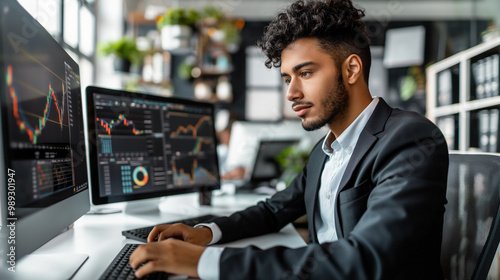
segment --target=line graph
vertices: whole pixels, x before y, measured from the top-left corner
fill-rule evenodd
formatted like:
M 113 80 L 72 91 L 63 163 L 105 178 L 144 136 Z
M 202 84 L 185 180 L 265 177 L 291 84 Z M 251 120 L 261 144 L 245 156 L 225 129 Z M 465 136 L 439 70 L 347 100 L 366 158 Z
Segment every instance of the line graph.
M 190 123 L 191 120 L 184 118 L 177 118 L 171 122 L 177 124 L 172 127 L 178 126 L 175 130 L 170 133 L 170 138 L 181 137 L 198 137 L 211 132 L 206 130 L 210 125 L 203 125 L 207 124 L 212 121 L 210 116 L 204 116 L 196 120 L 194 125 Z
M 212 144 L 212 140 L 210 139 L 198 138 L 195 143 L 192 151 L 195 152 L 199 152 L 203 150 L 203 145 L 210 146 Z
M 14 78 L 12 65 L 7 65 L 6 80 L 9 90 L 9 94 L 12 100 L 13 110 L 13 114 L 20 132 L 28 135 L 29 139 L 32 144 L 37 144 L 39 137 L 49 121 L 58 122 L 61 132 L 67 124 L 64 123 L 64 116 L 66 104 L 66 92 L 64 83 L 62 83 L 62 96 L 60 100 L 57 99 L 56 93 L 49 81 L 48 88 L 48 93 L 46 97 L 46 101 L 42 115 L 37 115 L 31 112 L 25 112 L 20 103 L 16 83 Z M 57 113 L 57 119 L 53 120 L 50 119 L 53 106 Z M 27 116 L 28 115 L 37 119 L 36 124 L 31 124 Z
M 166 137 L 168 137 L 169 141 L 172 145 L 172 149 L 181 153 L 192 153 L 209 152 L 213 149 L 215 144 L 214 141 L 213 120 L 211 116 L 207 115 L 201 115 L 197 114 L 193 115 L 175 113 L 171 113 L 169 117 L 169 123 L 168 127 L 172 129 L 166 133 Z
M 145 131 L 143 130 L 139 130 L 136 126 L 136 125 L 133 120 L 129 120 L 122 114 L 120 114 L 117 120 L 113 120 L 107 121 L 101 118 L 97 117 L 96 120 L 100 126 L 102 128 L 105 130 L 106 134 L 111 135 L 113 129 L 123 124 L 123 126 L 128 127 L 130 128 L 133 135 L 141 135 L 145 133 Z

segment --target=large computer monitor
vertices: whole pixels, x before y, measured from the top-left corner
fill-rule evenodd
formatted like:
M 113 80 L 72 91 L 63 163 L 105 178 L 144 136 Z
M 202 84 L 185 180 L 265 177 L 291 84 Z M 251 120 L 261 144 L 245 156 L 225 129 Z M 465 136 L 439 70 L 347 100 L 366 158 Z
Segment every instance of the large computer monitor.
M 91 194 L 93 204 L 98 205 L 120 202 L 127 202 L 191 192 L 205 191 L 209 192 L 220 187 L 220 183 L 214 123 L 214 104 L 192 101 L 96 87 L 88 87 L 86 91 L 89 139 L 89 158 L 91 182 Z M 158 206 L 150 203 L 154 208 Z M 137 209 L 138 214 L 143 211 Z M 142 209 L 150 211 L 155 209 Z
M 5 279 L 14 276 L 7 270 L 17 265 L 22 257 L 32 252 L 57 235 L 90 209 L 87 174 L 79 67 L 43 27 L 14 0 L 0 1 L 0 191 L 1 232 L 0 244 L 2 261 L 0 263 L 0 278 Z

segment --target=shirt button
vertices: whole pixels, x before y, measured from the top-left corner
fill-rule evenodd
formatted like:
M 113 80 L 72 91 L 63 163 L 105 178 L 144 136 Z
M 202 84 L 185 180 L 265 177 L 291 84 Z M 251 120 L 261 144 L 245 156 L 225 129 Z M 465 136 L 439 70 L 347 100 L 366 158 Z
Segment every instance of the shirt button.
M 335 165 L 335 167 L 339 167 L 340 166 L 340 162 L 336 162 Z
M 331 196 L 330 197 L 330 193 L 327 193 L 325 196 L 327 200 L 329 200 Z

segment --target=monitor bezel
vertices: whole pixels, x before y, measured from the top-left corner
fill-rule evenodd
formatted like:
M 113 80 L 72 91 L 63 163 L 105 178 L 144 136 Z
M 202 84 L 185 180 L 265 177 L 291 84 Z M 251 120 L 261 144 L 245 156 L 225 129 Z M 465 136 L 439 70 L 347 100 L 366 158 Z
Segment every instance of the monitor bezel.
M 89 173 L 90 179 L 91 200 L 92 204 L 97 205 L 125 202 L 182 194 L 197 192 L 205 192 L 220 189 L 221 181 L 217 155 L 215 158 L 215 168 L 217 172 L 216 176 L 217 178 L 216 182 L 212 185 L 190 187 L 166 190 L 149 193 L 141 193 L 122 195 L 100 196 L 99 183 L 99 177 L 97 147 L 97 138 L 95 122 L 94 121 L 95 117 L 93 93 L 118 97 L 134 98 L 152 101 L 169 103 L 176 103 L 184 105 L 194 105 L 209 108 L 211 111 L 211 117 L 214 121 L 215 109 L 213 103 L 202 102 L 172 97 L 167 97 L 124 90 L 111 89 L 94 86 L 87 86 L 86 91 L 87 121 L 88 145 Z M 214 126 L 212 133 L 216 136 Z M 216 148 L 214 152 L 216 156 Z

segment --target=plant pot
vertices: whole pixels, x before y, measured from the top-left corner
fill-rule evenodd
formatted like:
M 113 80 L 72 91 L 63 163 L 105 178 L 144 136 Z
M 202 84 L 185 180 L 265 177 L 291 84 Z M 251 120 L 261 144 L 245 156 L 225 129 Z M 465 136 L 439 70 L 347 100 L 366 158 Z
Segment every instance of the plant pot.
M 181 25 L 167 25 L 161 28 L 161 44 L 163 49 L 169 51 L 179 49 L 183 49 L 189 48 L 192 31 L 189 26 Z
M 130 72 L 131 64 L 131 62 L 127 60 L 120 58 L 115 58 L 113 62 L 114 70 L 117 72 L 126 72 L 126 73 Z

